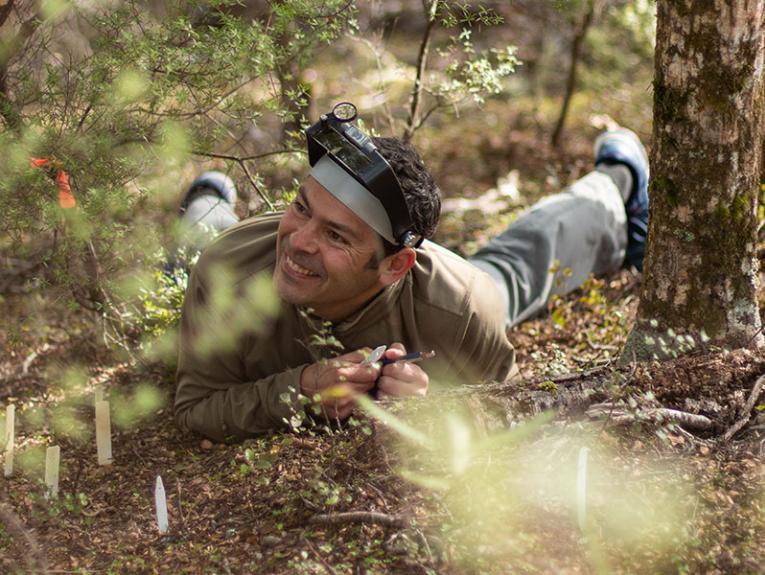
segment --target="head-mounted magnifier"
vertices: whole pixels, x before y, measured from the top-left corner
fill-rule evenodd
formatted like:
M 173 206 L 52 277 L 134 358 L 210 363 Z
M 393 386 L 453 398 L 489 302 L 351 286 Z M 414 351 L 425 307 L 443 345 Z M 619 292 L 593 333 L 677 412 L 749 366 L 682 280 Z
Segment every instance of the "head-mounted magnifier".
M 319 121 L 306 130 L 309 160 L 312 167 L 311 175 L 326 189 L 390 243 L 401 246 L 418 247 L 424 238 L 412 231 L 413 223 L 401 187 L 392 168 L 379 152 L 369 137 L 352 124 L 357 116 L 357 109 L 352 103 L 343 102 L 336 105 L 330 113 L 322 115 Z

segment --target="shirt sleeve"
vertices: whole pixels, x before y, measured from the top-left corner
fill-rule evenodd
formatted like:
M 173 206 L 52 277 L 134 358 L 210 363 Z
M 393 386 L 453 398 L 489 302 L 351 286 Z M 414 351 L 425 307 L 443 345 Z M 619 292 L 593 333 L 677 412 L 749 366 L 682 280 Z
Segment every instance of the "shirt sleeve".
M 241 346 L 259 343 L 250 338 L 238 337 L 237 342 L 229 351 L 222 349 L 202 353 L 196 343 L 201 331 L 209 328 L 210 315 L 204 312 L 209 295 L 197 266 L 192 272 L 183 306 L 180 333 L 178 367 L 176 376 L 175 417 L 181 427 L 198 433 L 217 441 L 238 440 L 286 427 L 291 418 L 304 409 L 299 401 L 300 377 L 305 364 L 253 381 L 248 381 L 245 371 Z
M 515 363 L 515 351 L 506 334 L 505 313 L 502 302 L 491 279 L 482 272 L 477 272 L 473 287 L 466 298 L 465 323 L 460 339 L 456 344 L 463 367 L 464 373 L 468 374 L 470 379 L 482 381 L 489 380 L 504 381 L 511 373 Z

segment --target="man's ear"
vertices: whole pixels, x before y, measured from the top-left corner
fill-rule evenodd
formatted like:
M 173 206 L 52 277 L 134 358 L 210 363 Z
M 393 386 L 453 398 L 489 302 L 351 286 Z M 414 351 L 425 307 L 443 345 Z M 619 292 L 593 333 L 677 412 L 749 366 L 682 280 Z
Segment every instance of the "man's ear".
M 379 266 L 381 282 L 386 286 L 394 283 L 403 277 L 413 266 L 416 260 L 416 251 L 410 247 L 405 247 L 397 252 L 384 258 Z

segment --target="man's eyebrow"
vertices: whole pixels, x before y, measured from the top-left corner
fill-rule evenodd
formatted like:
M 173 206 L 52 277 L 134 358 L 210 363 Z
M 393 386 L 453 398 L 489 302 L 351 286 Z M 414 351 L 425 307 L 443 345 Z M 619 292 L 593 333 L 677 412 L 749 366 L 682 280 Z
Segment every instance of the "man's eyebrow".
M 303 187 L 301 186 L 298 191 L 297 195 L 300 200 L 306 205 L 306 207 L 310 209 L 310 204 L 307 198 Z
M 359 240 L 360 238 L 357 232 L 350 227 L 335 221 L 322 218 L 322 223 L 335 230 L 345 234 L 354 240 Z M 298 198 L 305 204 L 306 208 L 311 209 L 310 203 L 302 186 L 298 191 Z

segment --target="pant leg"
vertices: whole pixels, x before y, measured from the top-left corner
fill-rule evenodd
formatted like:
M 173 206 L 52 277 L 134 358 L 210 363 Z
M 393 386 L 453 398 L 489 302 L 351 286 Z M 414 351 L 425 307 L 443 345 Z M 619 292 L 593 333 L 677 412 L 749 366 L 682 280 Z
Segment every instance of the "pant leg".
M 194 198 L 187 207 L 181 218 L 180 245 L 185 248 L 201 251 L 215 235 L 221 232 L 239 221 L 230 204 L 216 195 L 207 194 Z
M 204 194 L 190 200 L 179 222 L 177 246 L 169 252 L 168 258 L 164 266 L 164 272 L 168 277 L 175 278 L 178 270 L 188 272 L 191 262 L 216 235 L 239 221 L 230 204 L 218 196 L 211 194 Z
M 619 268 L 624 260 L 627 241 L 625 207 L 619 191 L 611 178 L 601 172 L 591 172 L 563 192 L 541 200 L 470 258 L 471 263 L 489 273 L 505 296 L 508 310 L 507 322 L 510 327 L 530 318 L 544 308 L 551 295 L 567 293 L 580 286 L 591 274 L 601 275 Z

